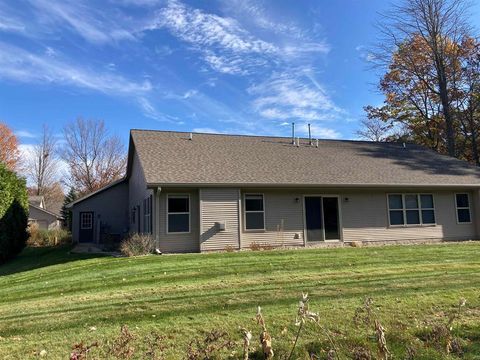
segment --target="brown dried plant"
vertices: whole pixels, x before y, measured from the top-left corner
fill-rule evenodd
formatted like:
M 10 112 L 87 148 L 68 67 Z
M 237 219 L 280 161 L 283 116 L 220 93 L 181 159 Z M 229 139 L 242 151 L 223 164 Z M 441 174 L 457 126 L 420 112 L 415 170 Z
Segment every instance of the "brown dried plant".
M 274 353 L 272 347 L 272 339 L 270 335 L 267 331 L 265 321 L 262 314 L 260 305 L 259 307 L 258 305 L 256 317 L 257 323 L 261 326 L 262 330 L 260 336 L 260 343 L 262 347 L 263 354 L 265 359 L 271 359 L 274 355 Z
M 388 360 L 390 353 L 387 346 L 385 335 L 385 330 L 379 321 L 376 318 L 375 323 L 376 342 L 377 341 L 379 359 L 384 360 Z
M 75 344 L 72 347 L 72 352 L 70 355 L 70 360 L 88 360 L 88 354 L 94 347 L 98 347 L 98 342 L 95 342 L 89 345 L 86 345 L 82 342 Z
M 200 339 L 193 339 L 189 344 L 187 348 L 187 352 L 186 357 L 187 360 L 208 360 L 218 358 L 222 350 L 229 350 L 234 348 L 235 344 L 233 341 L 231 341 L 227 333 L 223 331 L 217 330 L 213 330 L 206 333 L 204 338 Z
M 123 325 L 121 328 L 121 332 L 119 336 L 115 340 L 110 348 L 110 352 L 115 358 L 120 359 L 128 359 L 132 358 L 135 352 L 135 348 L 132 345 L 132 341 L 136 338 L 129 330 L 127 325 Z
M 250 343 L 252 336 L 251 332 L 244 328 L 241 329 L 241 330 L 243 338 L 243 360 L 248 360 L 249 356 L 249 349 Z

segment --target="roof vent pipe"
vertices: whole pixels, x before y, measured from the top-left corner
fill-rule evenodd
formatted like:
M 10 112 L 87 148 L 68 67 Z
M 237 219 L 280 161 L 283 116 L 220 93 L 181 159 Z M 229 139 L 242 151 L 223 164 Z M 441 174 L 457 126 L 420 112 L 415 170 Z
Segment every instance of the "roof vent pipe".
M 189 140 L 193 140 L 193 133 L 190 133 L 189 136 Z
M 311 126 L 309 122 L 308 126 L 309 140 L 309 145 L 312 146 L 311 130 Z
M 291 142 L 294 146 L 295 144 L 295 124 L 296 123 L 292 122 L 292 138 Z
M 319 146 L 319 141 L 320 140 L 316 139 L 316 148 L 320 147 Z
M 300 145 L 300 139 L 301 138 L 297 137 L 297 141 L 296 146 L 299 147 Z
M 407 143 L 403 142 L 403 148 L 406 148 L 406 144 Z

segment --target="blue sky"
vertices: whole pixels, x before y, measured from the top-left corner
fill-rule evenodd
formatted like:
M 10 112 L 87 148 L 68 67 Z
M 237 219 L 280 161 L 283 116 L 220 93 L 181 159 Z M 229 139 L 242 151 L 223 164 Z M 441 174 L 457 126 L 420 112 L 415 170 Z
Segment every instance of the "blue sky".
M 362 106 L 380 104 L 383 98 L 375 91 L 376 74 L 368 68 L 368 46 L 374 43 L 377 35 L 373 25 L 379 12 L 389 7 L 385 0 L 256 0 L 221 0 L 199 1 L 175 0 L 107 0 L 103 2 L 83 0 L 0 0 L 0 119 L 8 123 L 16 132 L 23 144 L 34 143 L 43 123 L 47 123 L 59 134 L 65 123 L 78 117 L 103 119 L 110 130 L 126 141 L 129 129 L 134 128 L 250 134 L 289 135 L 291 121 L 297 122 L 300 133 L 305 134 L 307 123 L 311 123 L 314 137 L 347 139 L 356 137 L 355 133 L 363 116 Z M 475 8 L 473 14 L 480 14 Z

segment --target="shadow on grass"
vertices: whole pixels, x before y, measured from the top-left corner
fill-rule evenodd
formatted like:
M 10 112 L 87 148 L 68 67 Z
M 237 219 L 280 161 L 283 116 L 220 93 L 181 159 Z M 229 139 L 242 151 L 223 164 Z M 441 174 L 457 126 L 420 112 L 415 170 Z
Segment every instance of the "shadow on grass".
M 61 264 L 73 261 L 106 256 L 101 254 L 85 254 L 69 253 L 73 246 L 69 245 L 61 245 L 63 246 L 47 247 L 27 247 L 15 258 L 0 266 L 0 276 L 8 275 L 22 272 L 53 265 Z

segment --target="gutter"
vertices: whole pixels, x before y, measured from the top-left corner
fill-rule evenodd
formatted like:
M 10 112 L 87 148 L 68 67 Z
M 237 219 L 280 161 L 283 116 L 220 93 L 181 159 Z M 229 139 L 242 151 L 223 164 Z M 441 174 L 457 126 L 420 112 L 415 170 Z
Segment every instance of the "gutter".
M 364 183 L 358 184 L 294 184 L 290 183 L 286 184 L 268 183 L 147 183 L 147 188 L 153 189 L 159 187 L 191 188 L 206 187 L 216 187 L 267 188 L 329 188 L 333 189 L 358 188 L 384 188 L 388 189 L 397 188 L 424 188 L 429 189 L 433 188 L 442 189 L 480 189 L 480 183 L 476 184 L 414 184 L 416 183 L 406 184 L 402 183 L 396 184 L 384 184 L 378 183 L 366 184 Z

